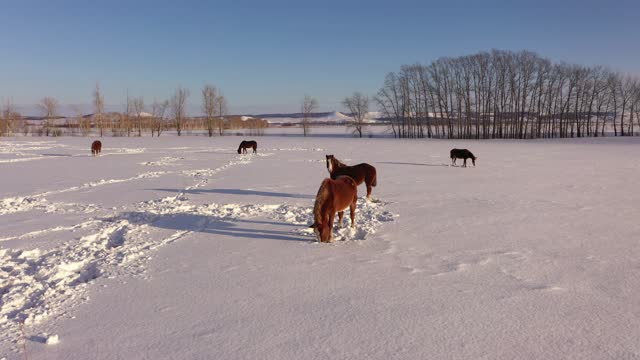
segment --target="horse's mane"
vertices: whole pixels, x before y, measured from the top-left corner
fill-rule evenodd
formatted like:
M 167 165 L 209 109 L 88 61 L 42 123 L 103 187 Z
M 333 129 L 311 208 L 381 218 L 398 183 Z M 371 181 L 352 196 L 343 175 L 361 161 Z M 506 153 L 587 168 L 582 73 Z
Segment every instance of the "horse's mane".
M 313 211 L 314 219 L 314 223 L 322 223 L 317 220 L 321 220 L 322 214 L 321 210 L 322 206 L 326 200 L 328 193 L 327 187 L 331 179 L 325 178 L 322 183 L 317 193 Z
M 347 165 L 341 162 L 341 161 L 334 157 L 332 157 L 331 160 L 334 164 L 333 163 L 334 167 L 347 167 Z

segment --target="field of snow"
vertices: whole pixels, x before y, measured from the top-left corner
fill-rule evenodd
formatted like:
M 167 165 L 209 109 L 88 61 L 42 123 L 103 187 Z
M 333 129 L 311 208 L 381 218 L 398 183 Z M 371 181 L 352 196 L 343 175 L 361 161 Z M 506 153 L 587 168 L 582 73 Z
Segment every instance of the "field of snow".
M 237 155 L 236 148 L 242 137 L 169 136 L 158 138 L 103 138 L 102 156 L 90 157 L 90 138 L 0 138 L 0 359 L 154 359 L 640 359 L 640 194 L 636 180 L 640 177 L 639 138 L 532 141 L 473 141 L 366 139 L 324 136 L 305 138 L 286 136 L 258 136 L 258 154 Z M 358 201 L 356 229 L 336 228 L 336 243 L 319 244 L 308 227 L 317 188 L 326 175 L 325 153 L 348 163 L 368 162 L 378 169 L 378 186 L 372 190 L 375 202 Z M 479 156 L 476 168 L 449 167 L 448 151 L 453 147 L 468 148 Z

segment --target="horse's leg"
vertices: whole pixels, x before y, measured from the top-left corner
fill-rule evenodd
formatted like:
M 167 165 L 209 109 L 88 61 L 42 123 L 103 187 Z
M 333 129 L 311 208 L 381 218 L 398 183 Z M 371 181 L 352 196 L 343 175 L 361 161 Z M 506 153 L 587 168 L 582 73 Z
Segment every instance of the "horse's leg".
M 335 212 L 330 212 L 329 220 L 329 224 L 330 235 L 329 242 L 333 242 L 334 238 L 333 237 L 333 229 L 335 216 Z
M 372 188 L 371 183 L 372 182 L 368 181 L 366 183 L 367 193 L 367 197 L 366 195 L 367 200 L 371 200 L 371 194 Z
M 466 167 L 467 158 L 464 158 L 463 164 L 462 168 L 463 167 L 467 168 Z
M 343 220 L 344 211 L 340 211 L 339 213 L 338 211 L 338 226 L 342 228 Z
M 356 196 L 350 206 L 350 212 L 351 228 L 355 228 L 355 218 L 356 202 L 357 198 Z

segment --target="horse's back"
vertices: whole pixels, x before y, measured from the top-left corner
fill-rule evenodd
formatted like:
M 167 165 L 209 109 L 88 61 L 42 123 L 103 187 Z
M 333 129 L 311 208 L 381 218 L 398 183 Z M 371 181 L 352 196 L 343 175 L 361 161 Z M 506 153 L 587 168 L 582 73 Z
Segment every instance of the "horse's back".
M 240 147 L 243 148 L 253 148 L 257 147 L 257 142 L 253 140 L 248 141 L 244 140 L 240 143 Z
M 473 157 L 473 154 L 467 149 L 459 149 L 455 148 L 451 150 L 450 153 L 451 158 L 457 157 L 455 158 L 463 158 L 467 157 L 468 158 Z
M 331 178 L 335 179 L 341 176 L 348 176 L 352 178 L 357 185 L 362 184 L 367 178 L 374 179 L 376 174 L 376 169 L 371 165 L 366 163 L 356 164 L 358 165 L 339 167 L 334 170 L 335 175 Z
M 352 177 L 346 175 L 342 175 L 333 180 L 332 181 L 332 188 L 335 199 L 337 210 L 342 210 L 348 207 L 357 200 L 357 188 L 358 184 L 356 182 Z
M 338 176 L 335 180 L 336 182 L 340 182 L 344 183 L 353 188 L 357 189 L 357 184 L 353 178 L 347 175 L 340 175 L 342 176 Z

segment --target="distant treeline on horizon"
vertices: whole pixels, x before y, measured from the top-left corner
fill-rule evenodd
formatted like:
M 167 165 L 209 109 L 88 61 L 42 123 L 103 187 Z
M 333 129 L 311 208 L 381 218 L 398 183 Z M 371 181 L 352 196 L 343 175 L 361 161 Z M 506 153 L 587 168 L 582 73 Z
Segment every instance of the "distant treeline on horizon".
M 369 98 L 359 93 L 344 100 L 361 100 L 360 106 L 351 113 L 313 112 L 317 105 L 315 98 L 304 96 L 311 106 L 299 113 L 263 114 L 251 116 L 227 116 L 226 99 L 216 87 L 207 84 L 202 90 L 202 115 L 188 117 L 185 104 L 190 92 L 179 86 L 171 99 L 145 106 L 143 97 L 127 97 L 126 110 L 122 112 L 105 112 L 104 100 L 98 84 L 93 94 L 93 114 L 84 114 L 77 107 L 74 116 L 59 117 L 60 106 L 55 98 L 45 96 L 38 105 L 42 116 L 22 116 L 10 101 L 0 105 L 0 136 L 17 134 L 56 135 L 96 132 L 102 137 L 107 130 L 114 136 L 149 133 L 159 136 L 163 131 L 174 130 L 180 135 L 183 128 L 207 130 L 210 137 L 227 129 L 242 128 L 255 129 L 258 136 L 269 123 L 268 119 L 288 118 L 294 120 L 282 125 L 304 127 L 305 133 L 312 118 L 315 124 L 332 123 L 347 123 L 362 136 L 362 128 L 375 123 L 386 123 L 395 138 L 413 138 L 492 139 L 497 138 L 526 139 L 541 138 L 596 137 L 611 133 L 615 136 L 639 135 L 640 129 L 640 79 L 636 76 L 613 71 L 603 66 L 587 66 L 553 62 L 530 51 L 493 50 L 454 58 L 444 57 L 427 64 L 402 65 L 400 70 L 386 75 L 383 85 L 374 98 L 378 112 L 368 112 Z M 326 121 L 332 114 L 338 114 L 340 121 Z M 366 121 L 366 114 L 375 114 Z M 40 120 L 36 125 L 28 120 Z

